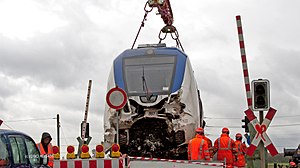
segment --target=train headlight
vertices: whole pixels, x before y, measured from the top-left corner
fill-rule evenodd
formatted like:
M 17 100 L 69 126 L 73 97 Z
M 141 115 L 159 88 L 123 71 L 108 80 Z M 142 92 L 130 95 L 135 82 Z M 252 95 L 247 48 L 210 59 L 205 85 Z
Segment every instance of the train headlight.
M 157 99 L 157 95 L 149 95 L 145 96 L 140 96 L 140 98 L 141 102 L 146 103 L 154 103 Z

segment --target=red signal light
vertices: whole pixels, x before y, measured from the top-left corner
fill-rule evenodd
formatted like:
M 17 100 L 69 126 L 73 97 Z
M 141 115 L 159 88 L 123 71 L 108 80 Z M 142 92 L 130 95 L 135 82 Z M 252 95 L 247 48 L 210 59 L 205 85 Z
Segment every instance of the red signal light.
M 117 152 L 121 149 L 120 148 L 118 144 L 113 144 L 112 146 L 112 150 L 113 152 Z
M 87 153 L 89 151 L 89 147 L 86 145 L 82 145 L 81 150 L 83 153 Z
M 73 153 L 75 151 L 74 146 L 68 146 L 67 149 L 68 154 L 69 153 Z
M 59 153 L 59 149 L 58 146 L 53 146 L 52 148 L 53 154 L 55 154 Z
M 103 152 L 104 150 L 104 149 L 103 145 L 97 145 L 96 147 L 96 151 L 99 152 Z

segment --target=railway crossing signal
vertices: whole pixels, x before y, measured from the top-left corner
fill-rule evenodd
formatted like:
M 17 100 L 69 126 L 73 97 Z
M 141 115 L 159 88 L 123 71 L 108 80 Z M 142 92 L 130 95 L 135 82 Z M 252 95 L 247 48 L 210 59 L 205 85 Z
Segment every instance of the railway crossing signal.
M 268 80 L 266 79 L 260 79 L 256 80 L 253 80 L 251 84 L 252 84 L 252 89 L 253 93 L 252 100 L 252 109 L 255 111 L 267 111 L 270 107 L 270 85 Z
M 274 156 L 278 154 L 278 152 L 273 144 L 270 139 L 266 132 L 268 127 L 270 124 L 277 110 L 272 108 L 269 108 L 269 110 L 261 125 L 259 122 L 251 109 L 246 110 L 245 113 L 247 116 L 251 124 L 252 124 L 256 131 L 257 132 L 254 138 L 251 143 L 250 147 L 248 148 L 247 155 L 252 156 L 258 145 L 260 141 L 262 141 L 264 145 L 269 151 L 272 156 Z
M 249 129 L 248 125 L 250 121 L 249 120 L 247 117 L 246 115 L 244 119 L 242 119 L 242 123 L 243 122 L 246 124 L 242 125 L 242 128 L 244 128 L 246 133 L 250 132 L 249 131 Z

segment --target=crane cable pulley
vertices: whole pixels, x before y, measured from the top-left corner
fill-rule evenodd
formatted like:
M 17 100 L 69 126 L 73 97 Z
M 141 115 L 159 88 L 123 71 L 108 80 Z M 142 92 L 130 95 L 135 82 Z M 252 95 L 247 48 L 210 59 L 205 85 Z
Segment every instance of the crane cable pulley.
M 158 36 L 159 38 L 159 43 L 161 43 L 166 37 L 168 33 L 171 34 L 172 40 L 173 38 L 176 42 L 176 46 L 179 48 L 180 47 L 183 52 L 184 50 L 181 43 L 179 39 L 179 34 L 175 26 L 173 26 L 173 15 L 171 7 L 169 0 L 148 0 L 145 5 L 144 8 L 145 13 L 137 34 L 134 41 L 132 46 L 131 49 L 133 49 L 142 27 L 144 27 L 147 17 L 148 13 L 152 11 L 154 7 L 158 8 L 158 12 L 166 25 L 161 29 Z M 161 34 L 164 33 L 164 35 Z

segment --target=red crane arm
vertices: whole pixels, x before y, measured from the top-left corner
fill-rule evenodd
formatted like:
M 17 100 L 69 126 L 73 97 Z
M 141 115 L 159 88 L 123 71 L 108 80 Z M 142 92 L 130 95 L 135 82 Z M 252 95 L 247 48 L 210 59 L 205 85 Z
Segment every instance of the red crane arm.
M 171 7 L 170 2 L 169 0 L 149 0 L 148 3 L 151 8 L 155 7 L 158 8 L 158 11 L 165 24 L 169 26 L 173 24 L 173 15 Z

